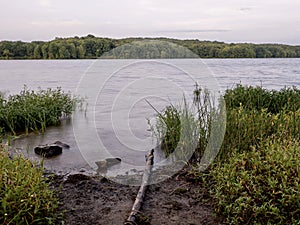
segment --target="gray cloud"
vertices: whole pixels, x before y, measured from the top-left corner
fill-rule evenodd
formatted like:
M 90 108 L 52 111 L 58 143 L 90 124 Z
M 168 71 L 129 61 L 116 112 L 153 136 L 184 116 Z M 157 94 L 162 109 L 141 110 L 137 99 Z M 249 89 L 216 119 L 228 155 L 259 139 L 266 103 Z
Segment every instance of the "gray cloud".
M 292 44 L 300 44 L 300 16 L 299 12 L 300 0 L 246 0 L 242 1 L 238 0 L 189 0 L 185 1 L 173 0 L 92 0 L 85 1 L 79 0 L 12 0 L 0 0 L 0 40 L 48 40 L 57 36 L 62 37 L 67 37 L 75 35 L 80 36 L 90 33 L 95 35 L 116 38 L 128 37 L 163 36 L 186 39 L 192 39 L 219 40 L 229 42 L 276 42 Z

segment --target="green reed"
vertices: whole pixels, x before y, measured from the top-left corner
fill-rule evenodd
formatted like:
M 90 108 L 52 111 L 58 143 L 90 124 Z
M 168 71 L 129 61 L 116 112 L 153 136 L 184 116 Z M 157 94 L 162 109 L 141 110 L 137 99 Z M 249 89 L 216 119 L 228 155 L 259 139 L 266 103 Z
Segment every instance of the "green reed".
M 215 127 L 217 121 L 221 118 L 224 108 L 220 107 L 222 104 L 222 98 L 219 98 L 217 102 L 207 89 L 202 89 L 196 84 L 194 94 L 193 104 L 188 104 L 185 96 L 181 104 L 167 106 L 161 113 L 156 110 L 157 114 L 156 123 L 152 128 L 152 131 L 162 149 L 167 157 L 176 150 L 177 155 L 177 159 L 182 159 L 186 161 L 192 156 L 192 161 L 199 161 L 203 155 L 209 141 L 210 135 L 212 131 L 216 133 L 216 127 L 212 130 L 212 123 Z M 223 127 L 219 127 L 221 132 Z M 185 157 L 189 156 L 189 158 Z
M 226 103 L 227 117 L 226 131 L 224 141 L 219 155 L 221 159 L 229 156 L 232 151 L 236 151 L 240 152 L 247 151 L 252 146 L 257 146 L 261 140 L 265 139 L 270 136 L 274 135 L 279 138 L 281 137 L 290 136 L 296 138 L 300 138 L 300 90 L 293 88 L 285 88 L 279 91 L 271 90 L 267 90 L 260 87 L 251 87 L 237 85 L 237 87 L 231 90 L 227 90 L 224 97 Z
M 18 95 L 12 95 L 7 98 L 0 96 L 0 128 L 6 132 L 11 132 L 14 136 L 18 132 L 26 132 L 39 130 L 44 131 L 46 127 L 53 125 L 58 125 L 62 119 L 70 116 L 79 100 L 64 92 L 60 88 L 34 91 L 28 89 L 25 87 Z

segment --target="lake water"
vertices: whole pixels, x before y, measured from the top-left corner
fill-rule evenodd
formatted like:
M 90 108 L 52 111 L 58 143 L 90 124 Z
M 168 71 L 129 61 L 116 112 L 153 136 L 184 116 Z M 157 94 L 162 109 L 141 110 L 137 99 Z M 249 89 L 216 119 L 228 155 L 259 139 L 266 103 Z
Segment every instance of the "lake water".
M 250 85 L 260 85 L 269 89 L 280 89 L 286 86 L 295 86 L 300 88 L 300 59 L 187 59 L 181 60 L 175 59 L 173 60 L 54 60 L 37 61 L 33 60 L 23 61 L 0 61 L 0 91 L 6 95 L 18 93 L 25 85 L 31 90 L 61 87 L 63 90 L 86 98 L 87 111 L 76 112 L 71 120 L 64 121 L 60 127 L 49 127 L 44 134 L 33 134 L 16 140 L 12 143 L 14 147 L 28 153 L 30 158 L 40 159 L 32 150 L 35 145 L 51 143 L 58 140 L 68 144 L 72 147 L 59 156 L 52 159 L 46 159 L 44 164 L 47 168 L 57 172 L 61 171 L 84 170 L 96 169 L 95 162 L 108 157 L 122 157 L 122 164 L 112 168 L 112 174 L 127 171 L 131 169 L 142 169 L 145 161 L 144 156 L 149 149 L 153 148 L 157 145 L 151 136 L 147 119 L 152 120 L 156 112 L 150 105 L 161 111 L 166 105 L 181 102 L 184 94 L 188 100 L 193 99 L 191 95 L 196 80 L 200 86 L 209 88 L 217 93 L 240 83 Z M 164 158 L 157 152 L 156 163 Z

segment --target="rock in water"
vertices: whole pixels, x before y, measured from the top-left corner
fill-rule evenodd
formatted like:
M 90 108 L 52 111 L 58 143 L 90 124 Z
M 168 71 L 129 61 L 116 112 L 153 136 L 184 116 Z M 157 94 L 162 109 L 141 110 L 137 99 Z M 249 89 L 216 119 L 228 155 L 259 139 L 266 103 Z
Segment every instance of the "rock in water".
M 94 163 L 98 166 L 97 171 L 97 173 L 102 173 L 102 174 L 107 172 L 107 169 L 110 167 L 118 164 L 121 163 L 121 159 L 119 158 L 106 158 L 105 160 L 97 161 Z
M 105 160 L 107 163 L 107 167 L 109 167 L 119 164 L 121 161 L 121 159 L 119 158 L 106 158 Z
M 47 158 L 55 156 L 62 154 L 62 147 L 57 145 L 40 145 L 34 148 L 35 153 Z

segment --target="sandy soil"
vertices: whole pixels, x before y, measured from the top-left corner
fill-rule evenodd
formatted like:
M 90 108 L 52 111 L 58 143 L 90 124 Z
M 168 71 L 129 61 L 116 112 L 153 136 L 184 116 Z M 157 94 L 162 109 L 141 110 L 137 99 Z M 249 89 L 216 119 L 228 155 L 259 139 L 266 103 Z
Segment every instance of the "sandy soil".
M 127 186 L 112 182 L 102 177 L 92 177 L 80 174 L 77 174 L 67 177 L 55 175 L 53 179 L 52 185 L 55 190 L 60 202 L 59 211 L 64 213 L 64 219 L 67 224 L 74 225 L 92 225 L 101 224 L 106 225 L 110 224 L 115 225 L 123 224 L 128 217 L 139 188 L 132 186 Z M 182 224 L 186 225 L 190 224 L 223 224 L 222 219 L 214 214 L 214 204 L 207 189 L 201 186 L 201 182 L 197 181 L 184 170 L 161 183 L 150 185 L 146 194 L 145 200 L 137 224 L 149 224 L 156 225 L 160 224 L 177 225 Z

